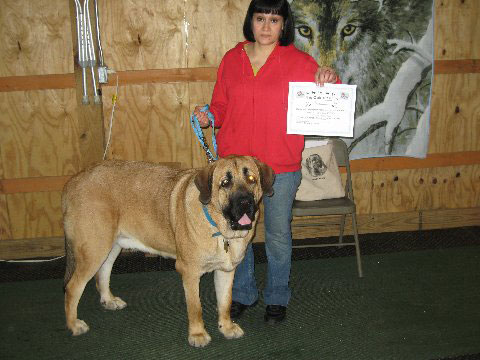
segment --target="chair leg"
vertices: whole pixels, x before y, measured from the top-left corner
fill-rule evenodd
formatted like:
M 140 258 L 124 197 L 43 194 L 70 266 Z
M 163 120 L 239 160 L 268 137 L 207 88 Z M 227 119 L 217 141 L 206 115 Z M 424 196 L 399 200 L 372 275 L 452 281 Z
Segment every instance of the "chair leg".
M 363 276 L 363 274 L 361 262 L 361 256 L 360 252 L 358 234 L 356 220 L 356 214 L 352 212 L 352 224 L 355 242 L 356 256 L 357 260 L 357 264 L 359 276 L 361 279 Z
M 343 214 L 341 218 L 340 226 L 339 243 L 340 244 L 344 243 L 343 242 L 343 237 L 345 225 L 346 214 Z

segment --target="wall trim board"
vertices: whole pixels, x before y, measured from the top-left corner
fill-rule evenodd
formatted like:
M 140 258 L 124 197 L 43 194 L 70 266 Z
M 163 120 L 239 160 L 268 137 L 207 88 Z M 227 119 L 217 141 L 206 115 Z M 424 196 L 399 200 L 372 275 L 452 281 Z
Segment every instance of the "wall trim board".
M 201 81 L 208 82 L 212 82 L 216 81 L 217 67 L 201 67 L 197 68 L 152 69 L 131 71 L 121 71 L 117 72 L 119 80 L 119 86 L 149 83 L 193 82 Z M 37 90 L 75 88 L 76 87 L 74 74 L 52 74 L 48 75 L 17 76 L 0 77 L 0 92 Z M 480 59 L 466 59 L 462 60 L 435 60 L 434 65 L 434 70 L 435 74 L 449 74 L 480 73 Z M 115 74 L 110 74 L 108 84 L 103 86 L 116 86 L 116 78 Z
M 114 74 L 109 74 L 109 82 L 105 86 L 116 86 L 116 75 L 118 75 L 118 80 L 119 86 L 149 83 L 193 82 L 202 81 L 207 82 L 216 80 L 217 67 L 204 67 L 202 68 L 186 68 L 164 69 L 154 69 L 131 71 L 120 71 Z M 70 74 L 54 74 L 46 75 L 18 76 L 0 77 L 0 92 L 38 90 L 57 89 L 76 88 L 74 73 Z
M 43 258 L 62 256 L 65 255 L 64 237 L 51 237 L 47 238 L 22 239 L 8 240 L 0 240 L 0 260 L 24 259 Z
M 410 231 L 442 229 L 480 225 L 480 208 L 432 210 L 417 212 L 394 213 L 363 215 L 358 216 L 358 226 L 360 234 L 372 233 Z M 44 258 L 60 256 L 64 255 L 64 237 L 52 237 L 50 238 L 42 238 L 7 240 L 0 240 L 0 260 Z M 297 240 L 317 237 L 338 236 L 338 229 L 334 217 L 326 217 L 323 225 L 315 227 L 310 226 L 314 222 L 319 222 L 315 219 L 294 218 L 292 225 L 294 242 Z M 259 223 L 257 227 L 254 242 L 263 242 L 264 236 L 263 223 Z M 350 221 L 346 222 L 346 234 L 351 234 Z
M 199 81 L 206 82 L 212 82 L 216 81 L 217 71 L 217 67 L 200 67 L 198 68 L 186 68 L 164 69 L 155 69 L 132 71 L 120 71 L 109 76 L 109 80 L 107 86 L 116 86 L 116 75 L 118 75 L 118 82 L 119 86 L 124 85 L 129 85 L 151 83 L 191 82 L 195 82 Z
M 62 190 L 65 184 L 72 176 L 47 176 L 45 177 L 22 178 L 14 179 L 4 179 L 0 180 L 0 194 L 5 194 L 26 193 L 37 192 L 60 191 Z
M 480 59 L 465 59 L 461 60 L 434 60 L 434 74 L 452 74 L 459 73 L 457 74 L 463 73 L 461 74 L 468 73 L 480 73 Z
M 461 152 L 428 154 L 425 159 L 406 157 L 393 157 L 373 158 L 353 160 L 351 162 L 351 171 L 354 172 L 380 171 L 395 170 L 408 169 L 431 168 L 453 166 L 480 164 L 480 151 L 465 151 Z
M 62 191 L 65 184 L 73 175 L 64 175 L 62 176 L 51 176 L 27 178 L 7 179 L 0 179 L 0 195 L 22 193 L 42 192 L 57 191 Z M 160 162 L 159 165 L 167 165 L 176 168 L 181 168 L 181 162 Z
M 467 152 L 444 153 L 430 154 L 424 159 L 402 157 L 374 158 L 354 160 L 351 161 L 351 168 L 352 172 L 387 171 L 394 170 L 445 167 L 450 166 L 459 166 L 480 164 L 480 151 L 469 151 Z M 6 179 L 0 179 L 0 195 L 8 194 L 37 192 L 54 191 L 62 191 L 64 185 L 71 176 L 67 175 L 63 176 L 52 176 L 28 178 Z M 179 163 L 168 163 L 175 167 L 180 167 Z
M 59 74 L 41 75 L 19 76 L 0 77 L 0 92 L 22 91 L 35 90 L 62 89 L 75 88 L 75 74 L 71 73 L 69 74 Z

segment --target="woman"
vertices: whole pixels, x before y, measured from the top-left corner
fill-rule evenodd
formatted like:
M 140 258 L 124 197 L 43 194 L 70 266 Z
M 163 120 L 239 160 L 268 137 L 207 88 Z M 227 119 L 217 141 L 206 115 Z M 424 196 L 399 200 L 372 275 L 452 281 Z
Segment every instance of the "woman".
M 227 52 L 218 69 L 217 79 L 209 109 L 215 117 L 215 125 L 220 128 L 217 135 L 218 155 L 222 157 L 232 154 L 253 156 L 272 167 L 276 174 L 273 197 L 264 197 L 265 246 L 268 263 L 266 284 L 263 295 L 266 306 L 265 321 L 275 323 L 284 320 L 291 293 L 288 285 L 291 265 L 291 230 L 292 206 L 301 178 L 301 161 L 304 139 L 302 135 L 286 135 L 286 122 L 288 99 L 288 85 L 290 81 L 303 82 L 315 81 L 321 85 L 325 82 L 337 82 L 337 76 L 331 68 L 320 68 L 313 58 L 295 48 L 293 44 L 295 32 L 293 17 L 287 0 L 251 0 L 245 19 L 243 29 L 246 40 Z M 254 276 L 254 261 L 251 243 L 244 259 L 236 270 L 232 294 L 231 317 L 238 318 L 247 308 L 256 304 L 259 295 Z M 194 111 L 202 128 L 209 125 L 208 116 L 197 107 Z

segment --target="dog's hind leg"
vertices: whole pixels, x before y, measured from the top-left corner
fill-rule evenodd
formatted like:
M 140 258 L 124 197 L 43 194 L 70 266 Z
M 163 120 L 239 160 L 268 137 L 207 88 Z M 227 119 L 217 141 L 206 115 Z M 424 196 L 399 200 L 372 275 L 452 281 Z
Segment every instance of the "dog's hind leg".
M 87 332 L 89 329 L 88 325 L 83 320 L 77 319 L 77 310 L 80 299 L 89 280 L 93 277 L 101 263 L 101 260 L 95 264 L 85 261 L 77 261 L 77 265 L 71 279 L 65 287 L 65 310 L 67 327 L 71 330 L 73 335 L 80 335 Z
M 102 265 L 96 274 L 96 287 L 100 294 L 100 302 L 105 309 L 112 310 L 119 310 L 124 308 L 128 305 L 121 298 L 113 296 L 110 289 L 110 277 L 113 265 L 116 259 L 120 253 L 122 248 L 119 244 L 114 244 L 107 258 Z
M 88 281 L 79 281 L 76 276 L 76 274 L 74 274 L 67 285 L 65 287 L 65 310 L 67 327 L 71 331 L 73 335 L 80 335 L 87 332 L 89 329 L 88 325 L 82 320 L 77 318 L 77 309 L 79 301 L 83 293 L 85 286 Z
M 234 271 L 226 272 L 219 270 L 215 270 L 214 275 L 214 281 L 217 301 L 218 315 L 218 327 L 220 332 L 228 339 L 243 337 L 244 333 L 240 326 L 231 321 L 230 312 L 232 297 L 232 288 L 234 276 Z
M 77 318 L 77 312 L 78 304 L 83 293 L 86 285 L 91 278 L 96 274 L 102 264 L 108 256 L 110 248 L 110 246 L 99 247 L 93 251 L 87 246 L 80 246 L 78 244 L 74 251 L 75 255 L 75 269 L 69 281 L 65 286 L 65 310 L 67 327 L 72 331 L 73 335 L 80 335 L 87 332 L 89 329 L 88 325 L 83 321 Z

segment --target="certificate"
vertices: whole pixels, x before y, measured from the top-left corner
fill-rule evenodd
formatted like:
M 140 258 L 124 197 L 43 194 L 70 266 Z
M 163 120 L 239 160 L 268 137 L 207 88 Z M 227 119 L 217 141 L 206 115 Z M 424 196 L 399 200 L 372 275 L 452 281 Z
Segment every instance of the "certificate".
M 289 82 L 289 88 L 287 122 L 287 134 L 319 135 L 326 136 L 353 137 L 354 118 L 356 97 L 356 85 L 334 84 L 326 84 L 322 87 L 310 82 Z

